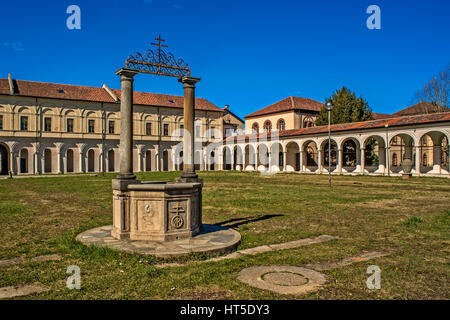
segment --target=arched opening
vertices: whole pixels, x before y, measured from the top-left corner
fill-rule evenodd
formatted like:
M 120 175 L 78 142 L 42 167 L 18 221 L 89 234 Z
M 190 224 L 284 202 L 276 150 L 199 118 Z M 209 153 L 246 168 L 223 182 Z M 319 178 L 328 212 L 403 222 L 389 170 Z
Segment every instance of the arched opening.
M 302 162 L 304 165 L 304 171 L 308 171 L 313 172 L 317 170 L 318 168 L 318 151 L 316 143 L 312 141 L 310 141 L 305 143 L 303 148 L 305 160 L 304 158 Z
M 164 151 L 163 152 L 163 171 L 168 171 L 169 165 L 169 155 L 167 150 L 166 150 Z
M 235 146 L 234 150 L 233 151 L 233 170 L 242 170 L 243 160 L 243 155 L 242 150 L 239 146 Z
M 283 148 L 281 144 L 279 143 L 273 143 L 271 146 L 271 152 L 270 154 L 272 159 L 271 164 L 271 171 L 283 171 L 284 167 L 284 163 Z
M 28 173 L 28 150 L 25 148 L 20 151 L 20 173 Z
M 179 171 L 183 171 L 184 163 L 184 155 L 183 151 L 180 151 L 176 154 L 178 154 L 177 159 L 175 159 L 176 163 L 176 170 Z
M 95 170 L 95 151 L 92 149 L 91 148 L 88 152 L 88 172 L 94 172 Z
M 412 160 L 413 164 L 413 171 L 415 167 L 415 157 L 416 157 L 413 138 L 408 135 L 404 134 L 400 134 L 391 138 L 389 146 L 389 150 L 391 162 L 390 167 L 390 171 L 394 173 L 398 173 L 402 172 L 402 163 L 404 159 L 408 159 Z
M 0 144 L 0 175 L 7 175 L 9 172 L 9 152 L 8 147 L 2 144 Z
M 264 132 L 268 133 L 272 131 L 272 125 L 270 120 L 266 120 L 264 124 Z
M 324 169 L 328 170 L 329 168 L 329 162 L 330 160 L 331 168 L 331 172 L 335 170 L 337 166 L 338 162 L 337 156 L 337 145 L 335 141 L 331 139 L 331 148 L 330 148 L 329 147 L 329 143 L 328 138 L 323 144 L 323 156 L 322 163 L 324 167 Z M 329 148 L 331 153 L 331 158 L 329 155 Z
M 194 166 L 195 170 L 201 170 L 201 153 L 200 151 L 196 151 L 194 155 Z
M 68 173 L 74 172 L 74 151 L 72 149 L 68 149 L 67 151 L 66 160 L 67 169 L 66 169 Z
M 268 171 L 269 169 L 269 152 L 268 148 L 265 144 L 261 144 L 258 146 L 257 153 L 257 170 L 260 171 Z
M 115 153 L 112 149 L 108 151 L 108 171 L 110 172 L 114 172 L 115 170 Z
M 145 170 L 147 171 L 151 171 L 151 160 L 152 162 L 151 151 L 149 150 L 147 150 L 145 154 Z
M 385 142 L 381 137 L 377 136 L 370 136 L 364 141 L 364 145 L 365 169 L 368 173 L 384 173 L 386 165 L 386 153 Z
M 277 127 L 278 131 L 282 131 L 286 130 L 286 127 L 284 119 L 279 119 L 277 123 Z
M 286 170 L 287 172 L 300 171 L 300 150 L 298 144 L 294 142 L 289 142 L 286 147 L 286 153 L 287 151 L 286 160 Z
M 352 172 L 356 170 L 359 170 L 358 167 L 360 164 L 360 159 L 361 157 L 359 143 L 357 140 L 351 138 L 346 140 L 342 144 L 342 159 L 339 159 L 339 161 L 342 161 L 342 168 L 344 172 Z
M 50 149 L 45 149 L 44 154 L 44 172 L 47 173 L 51 173 L 52 171 L 52 153 Z
M 253 171 L 255 170 L 255 150 L 253 146 L 251 145 L 246 145 L 245 147 L 245 151 L 244 170 Z
M 449 147 L 448 140 L 447 136 L 440 132 L 436 131 L 432 131 L 425 134 L 420 138 L 419 142 L 420 172 L 423 173 L 442 173 L 443 170 L 445 173 L 449 172 Z
M 258 123 L 254 123 L 252 126 L 252 133 L 255 134 L 259 133 L 259 127 Z
M 215 153 L 213 150 L 210 154 L 209 161 L 209 169 L 211 170 L 215 170 Z
M 307 128 L 315 126 L 314 125 L 314 120 L 310 117 L 306 117 L 305 119 L 304 117 L 303 124 L 303 128 Z
M 224 147 L 223 150 L 223 169 L 226 170 L 231 170 L 232 168 L 231 164 L 232 160 L 231 157 L 232 157 L 230 149 L 228 147 Z

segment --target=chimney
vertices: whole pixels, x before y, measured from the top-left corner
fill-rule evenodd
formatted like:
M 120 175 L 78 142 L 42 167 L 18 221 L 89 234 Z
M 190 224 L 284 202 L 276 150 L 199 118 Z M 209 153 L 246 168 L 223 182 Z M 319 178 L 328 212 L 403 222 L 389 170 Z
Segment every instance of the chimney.
M 229 109 L 229 105 L 225 105 L 224 109 L 228 111 Z
M 9 72 L 8 77 L 8 81 L 9 85 L 10 95 L 14 95 L 15 93 L 14 86 L 11 74 Z
M 116 94 L 105 84 L 103 84 L 102 88 L 108 93 L 115 102 L 118 102 L 119 100 Z

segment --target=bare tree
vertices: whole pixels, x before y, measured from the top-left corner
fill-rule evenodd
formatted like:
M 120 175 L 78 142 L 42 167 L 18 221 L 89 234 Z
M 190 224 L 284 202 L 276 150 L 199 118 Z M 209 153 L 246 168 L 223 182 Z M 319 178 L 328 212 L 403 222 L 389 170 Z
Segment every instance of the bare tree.
M 441 72 L 425 85 L 421 90 L 416 93 L 416 102 L 429 102 L 434 105 L 435 109 L 428 112 L 446 112 L 450 107 L 450 97 L 449 93 L 450 87 L 450 65 Z

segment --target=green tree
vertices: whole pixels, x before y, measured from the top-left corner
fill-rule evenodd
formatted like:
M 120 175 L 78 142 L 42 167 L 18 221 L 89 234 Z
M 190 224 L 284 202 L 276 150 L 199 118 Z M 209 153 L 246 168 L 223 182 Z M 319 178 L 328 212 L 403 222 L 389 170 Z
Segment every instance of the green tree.
M 366 100 L 360 96 L 358 99 L 355 94 L 343 86 L 341 89 L 334 92 L 330 98 L 326 98 L 325 103 L 331 101 L 334 106 L 331 112 L 331 118 L 330 120 L 331 124 L 335 124 L 356 122 L 373 120 L 373 116 L 370 108 Z M 376 141 L 370 141 L 365 145 L 366 153 L 366 161 L 368 165 L 378 162 L 378 156 L 375 152 Z M 324 105 L 316 119 L 316 125 L 319 126 L 328 124 L 328 113 Z
M 330 98 L 326 98 L 325 103 L 331 101 L 334 106 L 333 110 L 331 112 L 331 124 L 347 123 L 371 120 L 373 120 L 372 112 L 366 100 L 361 97 L 357 98 L 355 93 L 344 87 L 335 91 Z M 316 119 L 316 125 L 319 126 L 328 124 L 328 111 L 323 106 Z

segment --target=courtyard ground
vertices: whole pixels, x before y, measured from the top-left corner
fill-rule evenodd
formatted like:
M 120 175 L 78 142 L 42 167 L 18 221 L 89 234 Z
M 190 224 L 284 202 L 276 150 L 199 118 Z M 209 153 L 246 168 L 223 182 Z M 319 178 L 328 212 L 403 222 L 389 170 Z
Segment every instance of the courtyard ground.
M 214 262 L 190 263 L 181 266 L 160 268 L 154 266 L 166 262 L 185 263 L 189 261 L 207 259 L 203 254 L 169 260 L 114 251 L 106 248 L 87 247 L 75 241 L 76 235 L 83 231 L 99 226 L 112 224 L 112 203 L 111 180 L 115 175 L 28 178 L 0 180 L 0 260 L 23 258 L 22 262 L 0 267 L 0 287 L 28 284 L 41 284 L 51 290 L 15 299 L 361 299 L 450 299 L 450 201 L 450 180 L 439 178 L 414 178 L 408 181 L 395 177 L 333 176 L 333 188 L 328 188 L 328 176 L 290 174 L 262 175 L 255 173 L 223 172 L 199 172 L 200 177 L 204 179 L 203 208 L 203 223 L 218 224 L 234 228 L 242 234 L 240 249 L 284 242 L 326 234 L 339 237 L 339 239 L 288 250 L 274 251 Z M 313 263 L 338 261 L 365 251 L 391 252 L 390 255 L 341 267 L 323 271 L 327 279 L 326 285 L 318 291 L 299 296 L 286 296 L 251 287 L 237 280 L 238 273 L 244 268 L 262 265 L 279 265 L 302 266 Z M 367 267 L 374 264 L 381 268 L 381 290 L 370 290 L 366 288 Z M 71 264 L 81 268 L 81 290 L 66 289 L 67 268 Z M 138 173 L 138 180 L 173 180 L 180 175 L 175 172 L 155 173 Z M 58 254 L 63 259 L 55 261 L 35 261 L 34 256 Z

